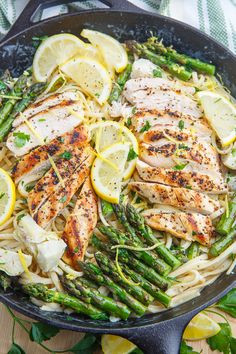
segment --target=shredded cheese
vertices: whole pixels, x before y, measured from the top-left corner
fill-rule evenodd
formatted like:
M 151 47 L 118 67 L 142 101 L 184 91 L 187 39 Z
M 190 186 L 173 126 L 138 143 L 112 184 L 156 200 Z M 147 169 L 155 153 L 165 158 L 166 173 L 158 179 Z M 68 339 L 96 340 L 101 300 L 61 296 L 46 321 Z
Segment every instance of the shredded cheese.
M 31 281 L 32 279 L 32 277 L 28 268 L 27 265 L 24 255 L 21 249 L 18 250 L 18 255 L 23 268 L 26 274 Z

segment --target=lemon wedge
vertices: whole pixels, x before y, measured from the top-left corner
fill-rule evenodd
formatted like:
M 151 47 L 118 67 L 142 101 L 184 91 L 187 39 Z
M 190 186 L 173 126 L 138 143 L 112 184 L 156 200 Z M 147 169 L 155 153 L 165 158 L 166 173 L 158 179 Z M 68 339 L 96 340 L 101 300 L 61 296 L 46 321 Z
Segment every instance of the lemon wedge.
M 91 138 L 95 143 L 97 151 L 101 152 L 106 149 L 110 146 L 116 143 L 129 143 L 130 147 L 128 161 L 126 161 L 124 174 L 122 179 L 126 180 L 130 178 L 134 171 L 136 164 L 136 159 L 139 152 L 139 148 L 137 140 L 133 133 L 125 126 L 120 123 L 112 121 L 108 121 L 106 122 L 101 122 L 90 125 L 89 128 Z
M 236 138 L 236 109 L 234 105 L 226 98 L 216 93 L 209 91 L 202 91 L 197 93 L 197 97 L 199 98 L 200 102 L 207 120 L 216 133 L 219 138 L 221 142 L 222 146 L 227 146 L 231 144 Z
M 78 84 L 85 93 L 95 98 L 100 105 L 105 103 L 109 97 L 111 90 L 112 82 L 109 74 L 105 67 L 98 61 L 88 57 L 84 56 L 82 57 L 76 57 L 63 64 L 60 68 L 65 74 Z
M 124 338 L 118 336 L 112 335 L 102 335 L 101 342 L 102 350 L 104 354 L 128 354 L 132 352 L 136 347 L 136 345 Z
M 111 146 L 102 152 L 98 154 L 98 155 L 93 164 L 91 171 L 91 179 L 93 187 L 98 196 L 103 199 L 109 202 L 114 203 L 119 203 L 119 199 L 121 191 L 121 184 L 124 173 L 125 167 L 130 147 L 128 143 L 118 143 Z
M 81 36 L 87 39 L 91 42 L 93 46 L 97 47 L 101 53 L 108 68 L 113 68 L 118 73 L 122 72 L 128 64 L 128 57 L 125 48 L 117 40 L 110 36 L 106 34 L 96 31 L 86 29 L 82 29 Z
M 40 82 L 45 81 L 49 78 L 52 73 L 57 67 L 67 61 L 74 56 L 87 48 L 84 42 L 74 35 L 67 33 L 64 33 L 51 36 L 42 42 L 38 48 L 34 56 L 33 63 L 33 74 L 36 80 Z
M 200 340 L 208 338 L 213 336 L 217 334 L 221 329 L 221 328 L 218 323 L 217 323 L 211 318 L 205 314 L 203 313 L 199 313 L 192 319 L 186 328 L 184 332 L 183 337 L 185 340 Z
M 15 186 L 11 178 L 8 173 L 4 170 L 0 168 L 0 225 L 4 224 L 10 217 L 14 209 L 16 197 Z
M 224 165 L 230 169 L 235 170 L 236 170 L 236 142 L 235 142 L 232 149 L 228 154 L 222 155 L 222 161 Z

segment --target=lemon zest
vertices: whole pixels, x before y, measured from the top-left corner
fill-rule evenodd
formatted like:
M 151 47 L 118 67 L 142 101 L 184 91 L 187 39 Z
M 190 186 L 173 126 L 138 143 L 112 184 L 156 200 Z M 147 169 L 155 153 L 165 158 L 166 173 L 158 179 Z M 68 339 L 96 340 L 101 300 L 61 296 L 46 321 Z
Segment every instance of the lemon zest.
M 31 123 L 26 119 L 25 118 L 23 114 L 21 115 L 24 117 L 24 121 L 29 128 L 32 132 L 37 138 L 40 142 L 41 144 L 42 145 L 46 144 L 45 143 L 43 139 L 37 132 L 33 127 Z
M 225 206 L 226 218 L 230 217 L 229 216 L 229 205 L 228 200 L 228 196 L 226 193 L 225 198 Z
M 27 265 L 24 255 L 21 249 L 18 250 L 18 255 L 23 268 L 26 274 L 31 281 L 32 281 L 32 277 L 28 268 Z
M 81 114 L 77 112 L 70 108 L 67 108 L 67 109 L 70 114 L 75 116 L 83 121 L 85 121 L 84 114 Z
M 165 138 L 174 143 L 178 145 L 181 143 L 170 136 L 164 131 L 163 130 L 163 134 Z
M 127 279 L 123 273 L 121 268 L 119 264 L 119 258 L 118 260 L 119 254 L 119 250 L 117 247 L 116 251 L 116 255 L 115 262 L 117 269 L 117 270 L 119 274 L 125 282 L 129 284 L 130 285 L 138 285 L 141 283 L 136 283 Z
M 61 176 L 59 171 L 52 157 L 48 154 L 48 157 L 52 167 L 54 170 L 57 176 L 57 177 L 62 185 L 64 188 L 65 186 L 65 185 L 64 181 Z
M 66 278 L 70 280 L 74 280 L 76 277 L 76 276 L 72 274 L 68 274 L 67 273 Z
M 155 243 L 154 245 L 147 247 L 137 247 L 126 245 L 115 245 L 110 248 L 113 249 L 120 249 L 120 248 L 137 251 L 147 251 L 152 250 L 158 247 L 159 245 L 160 247 L 160 243 Z
M 117 171 L 119 171 L 119 168 L 113 163 L 109 160 L 103 157 L 100 153 L 94 151 L 92 152 L 96 155 L 95 156 L 99 158 L 103 161 L 109 165 L 114 169 Z

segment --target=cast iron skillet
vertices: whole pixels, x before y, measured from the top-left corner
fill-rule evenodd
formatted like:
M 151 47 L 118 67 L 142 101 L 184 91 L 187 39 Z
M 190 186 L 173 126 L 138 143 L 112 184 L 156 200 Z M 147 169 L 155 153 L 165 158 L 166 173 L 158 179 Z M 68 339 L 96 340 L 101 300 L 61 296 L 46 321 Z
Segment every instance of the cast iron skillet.
M 32 36 L 51 35 L 62 32 L 70 32 L 78 35 L 83 28 L 92 28 L 110 34 L 122 41 L 132 38 L 143 41 L 150 35 L 150 31 L 162 38 L 167 44 L 171 44 L 182 52 L 209 62 L 212 61 L 217 67 L 217 72 L 220 73 L 225 85 L 229 88 L 234 96 L 236 95 L 236 58 L 229 50 L 206 35 L 188 25 L 163 16 L 146 13 L 124 0 L 102 0 L 108 7 L 107 9 L 93 10 L 59 16 L 33 24 L 33 15 L 42 8 L 42 4 L 47 6 L 67 2 L 59 0 L 55 1 L 31 0 L 5 39 L 0 45 L 0 70 L 9 68 L 14 75 L 18 75 L 31 64 L 34 51 L 32 44 Z M 228 276 L 223 275 L 213 284 L 205 288 L 200 296 L 177 307 L 158 314 L 148 315 L 142 318 L 114 323 L 91 320 L 77 315 L 68 316 L 61 313 L 44 312 L 34 305 L 22 294 L 10 292 L 0 294 L 0 301 L 10 306 L 16 310 L 32 318 L 66 329 L 83 332 L 104 333 L 110 333 L 120 335 L 129 339 L 137 344 L 147 354 L 178 354 L 182 333 L 186 325 L 196 313 L 215 302 L 236 284 L 235 273 Z

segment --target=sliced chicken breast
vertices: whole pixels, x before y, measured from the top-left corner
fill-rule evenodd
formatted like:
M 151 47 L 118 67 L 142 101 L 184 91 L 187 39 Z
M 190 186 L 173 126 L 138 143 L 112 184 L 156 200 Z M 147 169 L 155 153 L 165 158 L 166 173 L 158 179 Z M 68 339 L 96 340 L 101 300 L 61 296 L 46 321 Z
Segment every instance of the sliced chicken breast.
M 189 241 L 197 241 L 204 245 L 208 245 L 211 237 L 213 233 L 213 228 L 211 220 L 209 216 L 202 215 L 198 213 L 171 212 L 161 212 L 157 209 L 150 209 L 143 212 L 142 214 L 145 218 L 146 222 L 151 228 L 162 231 L 168 232 L 174 236 Z
M 72 109 L 77 112 L 82 112 L 82 104 L 78 101 L 62 101 L 61 103 L 47 110 L 42 111 L 28 119 L 27 122 L 22 123 L 15 128 L 8 136 L 7 143 L 7 147 L 17 156 L 21 156 L 27 153 L 34 148 L 45 143 L 49 142 L 53 139 L 64 134 L 65 133 L 70 131 L 81 123 L 81 120 L 76 116 L 70 113 L 71 108 Z M 21 147 L 16 146 L 15 142 L 15 138 L 19 133 L 23 133 L 27 138 L 24 145 Z
M 197 103 L 194 99 L 190 97 L 190 92 L 193 93 L 191 87 L 186 87 L 179 85 L 179 87 L 175 88 L 175 84 L 172 86 L 172 81 L 158 78 L 142 78 L 138 79 L 134 79 L 128 80 L 125 86 L 123 93 L 124 97 L 133 105 L 138 109 L 148 109 L 169 110 L 173 112 L 178 112 L 182 114 L 189 115 L 195 118 L 199 118 L 202 116 L 202 112 Z
M 203 191 L 212 194 L 217 194 L 228 193 L 227 185 L 220 174 L 215 178 L 214 174 L 212 175 L 207 175 L 200 172 L 194 172 L 182 170 L 183 171 L 178 171 L 170 169 L 166 169 L 161 167 L 152 167 L 140 160 L 137 160 L 136 167 L 139 175 L 144 181 L 151 182 L 155 182 L 175 187 L 182 187 L 192 189 L 200 192 Z
M 23 178 L 30 174 L 35 174 L 39 172 L 45 173 L 45 170 L 49 169 L 51 165 L 49 158 L 50 155 L 53 159 L 58 159 L 61 153 L 62 155 L 65 151 L 69 152 L 76 147 L 80 147 L 84 145 L 88 142 L 88 137 L 87 130 L 84 125 L 80 125 L 71 131 L 61 136 L 54 139 L 49 143 L 41 146 L 35 149 L 23 157 L 17 162 L 13 168 L 12 172 L 12 176 L 16 184 Z
M 38 113 L 46 110 L 51 108 L 52 107 L 57 105 L 64 101 L 78 101 L 78 95 L 76 91 L 64 91 L 66 92 L 59 93 L 55 93 L 48 95 L 42 99 L 38 100 L 30 105 L 25 111 L 24 109 L 23 115 L 21 115 L 17 116 L 13 123 L 13 127 L 16 127 L 21 124 L 26 120 Z
M 167 204 L 178 208 L 181 210 L 187 210 L 192 212 L 196 212 L 208 215 L 211 214 L 220 208 L 220 203 L 217 201 L 202 193 L 184 188 L 176 188 L 169 186 L 156 183 L 136 182 L 129 182 L 129 188 L 148 200 L 151 203 Z
M 68 178 L 65 182 L 64 187 L 61 183 L 56 185 L 54 190 L 47 199 L 33 215 L 34 220 L 38 223 L 41 227 L 46 228 L 51 221 L 67 206 L 73 196 L 83 183 L 86 178 L 89 175 L 91 166 L 94 159 L 93 149 L 91 147 L 86 148 L 87 158 L 83 162 Z
M 97 203 L 97 199 L 91 185 L 90 179 L 88 176 L 82 188 L 75 206 L 70 216 L 68 217 L 62 238 L 67 243 L 67 248 L 63 258 L 64 261 L 75 268 L 77 268 L 77 260 L 82 260 L 83 261 L 86 250 L 87 249 L 90 237 L 97 223 L 98 213 Z

